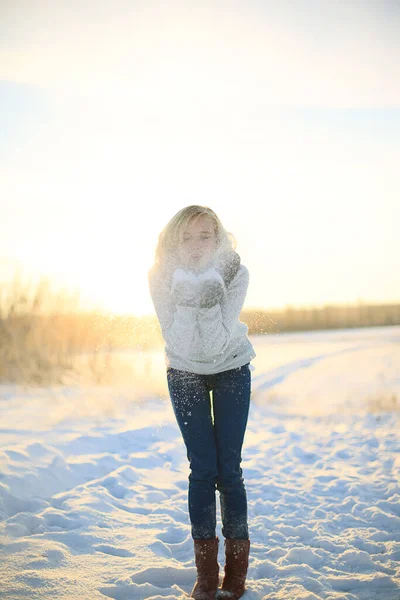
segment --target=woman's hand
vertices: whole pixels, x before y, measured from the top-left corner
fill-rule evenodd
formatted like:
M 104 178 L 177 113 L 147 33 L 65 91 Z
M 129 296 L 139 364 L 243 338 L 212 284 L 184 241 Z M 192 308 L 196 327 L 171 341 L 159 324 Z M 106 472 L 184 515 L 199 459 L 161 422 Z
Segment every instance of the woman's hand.
M 222 301 L 226 292 L 224 282 L 221 276 L 215 268 L 211 268 L 198 276 L 200 284 L 199 303 L 199 308 L 210 308 Z
M 200 297 L 199 304 L 200 308 L 211 308 L 222 301 L 226 294 L 226 289 L 230 284 L 236 275 L 240 267 L 240 257 L 235 251 L 226 251 L 221 254 L 215 267 L 207 270 L 198 277 L 200 284 Z
M 239 254 L 234 251 L 224 251 L 220 256 L 217 264 L 215 268 L 222 278 L 227 289 L 230 284 L 236 275 L 240 267 L 241 260 Z
M 182 306 L 188 306 L 197 307 L 199 300 L 199 282 L 197 277 L 193 274 L 181 268 L 175 270 L 173 275 L 171 289 L 171 294 L 175 303 Z

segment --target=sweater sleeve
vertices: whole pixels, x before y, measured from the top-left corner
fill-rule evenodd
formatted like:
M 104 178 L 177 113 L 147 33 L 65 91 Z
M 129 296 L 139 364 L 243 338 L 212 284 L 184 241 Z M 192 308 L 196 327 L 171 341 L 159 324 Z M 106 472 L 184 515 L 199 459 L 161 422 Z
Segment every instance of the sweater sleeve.
M 195 360 L 199 358 L 200 341 L 196 315 L 198 310 L 194 307 L 175 305 L 171 297 L 170 290 L 161 276 L 150 270 L 148 274 L 148 278 L 149 288 L 155 310 L 160 326 L 163 339 L 173 352 L 180 354 L 184 353 L 190 358 Z
M 249 270 L 242 264 L 237 274 L 227 289 L 225 301 L 210 308 L 202 308 L 198 309 L 198 319 L 201 345 L 204 353 L 208 356 L 213 356 L 224 353 L 228 346 L 231 339 L 234 328 L 239 318 L 246 296 L 249 283 Z

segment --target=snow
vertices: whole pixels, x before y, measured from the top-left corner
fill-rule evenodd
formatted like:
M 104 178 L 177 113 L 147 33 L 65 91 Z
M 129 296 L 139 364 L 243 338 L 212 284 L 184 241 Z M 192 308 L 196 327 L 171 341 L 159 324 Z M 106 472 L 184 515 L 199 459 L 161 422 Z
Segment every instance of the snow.
M 188 466 L 184 446 L 169 403 L 162 351 L 142 354 L 120 352 L 122 378 L 107 386 L 80 384 L 31 390 L 11 384 L 0 386 L 0 598 L 137 599 L 167 600 L 184 597 L 192 589 L 196 576 L 187 507 Z M 252 362 L 252 400 L 242 464 L 248 495 L 251 545 L 246 600 L 373 600 L 399 600 L 400 596 L 400 326 L 250 337 L 258 355 Z M 218 554 L 223 575 L 223 542 Z M 218 537 L 223 541 L 218 514 Z M 129 382 L 127 364 L 134 374 Z
M 193 273 L 180 268 L 179 268 L 174 271 L 172 282 L 172 292 L 177 284 L 183 282 L 188 282 L 192 283 L 196 288 L 199 284 L 199 277 Z

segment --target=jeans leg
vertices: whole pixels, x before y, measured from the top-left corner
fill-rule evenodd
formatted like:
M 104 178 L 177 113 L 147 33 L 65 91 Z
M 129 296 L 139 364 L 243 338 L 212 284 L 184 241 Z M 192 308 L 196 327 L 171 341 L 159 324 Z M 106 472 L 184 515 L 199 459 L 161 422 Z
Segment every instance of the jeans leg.
M 218 478 L 218 472 L 217 455 L 211 411 L 210 391 L 208 387 L 206 377 L 193 373 L 167 368 L 167 375 L 168 387 L 174 413 L 186 447 L 190 468 L 188 496 L 188 504 L 192 535 L 193 539 L 210 539 L 216 537 L 216 485 Z
M 248 418 L 251 392 L 251 372 L 248 364 L 239 368 L 226 371 L 219 374 L 213 392 L 214 414 L 214 423 L 218 457 L 218 469 L 219 473 L 217 488 L 220 494 L 222 533 L 225 538 L 248 539 L 247 504 L 247 496 L 240 464 L 242 459 L 241 454 Z

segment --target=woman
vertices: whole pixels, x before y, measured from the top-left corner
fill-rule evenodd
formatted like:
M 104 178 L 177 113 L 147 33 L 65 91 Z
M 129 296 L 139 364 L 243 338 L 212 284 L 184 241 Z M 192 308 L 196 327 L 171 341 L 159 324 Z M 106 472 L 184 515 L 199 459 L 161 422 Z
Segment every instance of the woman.
M 219 598 L 237 599 L 244 595 L 250 544 L 247 519 L 247 497 L 241 469 L 241 451 L 247 423 L 251 391 L 251 374 L 249 363 L 257 355 L 247 335 L 248 327 L 239 320 L 249 283 L 249 273 L 235 250 L 236 244 L 233 236 L 225 230 L 219 218 L 210 207 L 191 205 L 180 210 L 167 224 L 159 236 L 156 250 L 155 263 L 148 273 L 149 287 L 164 341 L 168 388 L 174 413 L 184 441 L 190 466 L 188 504 L 197 573 L 197 580 L 190 597 L 200 600 Z M 216 535 L 216 488 L 219 492 L 223 535 L 225 539 L 225 565 L 222 587 L 219 591 L 218 539 Z

